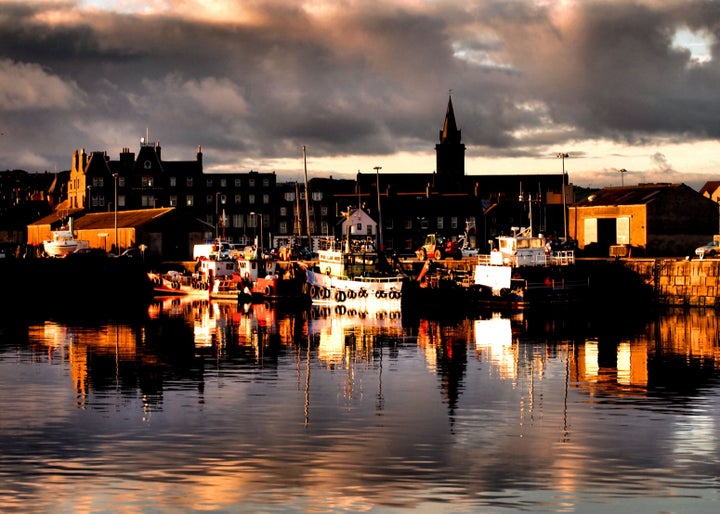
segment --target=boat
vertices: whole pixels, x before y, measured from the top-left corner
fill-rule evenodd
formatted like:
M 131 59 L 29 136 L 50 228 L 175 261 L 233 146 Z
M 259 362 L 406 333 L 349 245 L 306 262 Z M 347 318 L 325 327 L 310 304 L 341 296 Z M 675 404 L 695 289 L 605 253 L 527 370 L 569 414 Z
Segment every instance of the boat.
M 171 270 L 164 274 L 152 272 L 147 273 L 149 279 L 153 286 L 154 297 L 196 296 L 207 299 L 208 295 L 207 287 L 205 287 L 193 277 L 189 277 L 175 270 Z
M 470 291 L 473 303 L 490 304 L 514 308 L 526 308 L 532 304 L 538 305 L 572 301 L 579 299 L 589 288 L 588 277 L 579 272 L 575 265 L 574 250 L 554 249 L 552 243 L 541 234 L 533 236 L 531 228 L 518 229 L 514 227 L 512 236 L 497 236 L 497 246 L 488 254 L 478 255 L 473 274 L 473 281 L 470 287 Z
M 85 240 L 77 240 L 74 235 L 73 219 L 70 217 L 67 224 L 62 226 L 56 230 L 51 231 L 51 239 L 43 240 L 43 249 L 46 255 L 50 257 L 63 257 L 82 248 L 89 248 L 89 242 Z
M 369 245 L 351 245 L 349 239 L 341 247 L 335 243 L 324 249 L 318 250 L 317 264 L 307 269 L 306 274 L 309 287 L 308 293 L 314 303 L 344 303 L 365 304 L 373 302 L 396 302 L 399 306 L 402 296 L 403 283 L 408 279 L 405 275 L 392 273 L 384 266 L 387 264 L 382 255 Z
M 249 301 L 256 301 L 273 300 L 286 298 L 307 299 L 309 288 L 306 277 L 306 267 L 296 262 L 283 261 L 258 255 L 257 251 L 250 246 L 237 260 L 237 274 L 244 295 L 249 297 Z

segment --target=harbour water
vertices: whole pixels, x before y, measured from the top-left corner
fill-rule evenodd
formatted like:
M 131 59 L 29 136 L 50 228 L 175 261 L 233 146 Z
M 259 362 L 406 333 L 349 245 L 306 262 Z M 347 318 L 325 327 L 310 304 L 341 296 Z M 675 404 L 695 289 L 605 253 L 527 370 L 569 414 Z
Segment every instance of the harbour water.
M 175 300 L 153 303 L 144 318 L 87 320 L 46 315 L 0 321 L 0 511 L 29 513 L 200 512 L 716 512 L 720 494 L 720 356 L 718 316 L 711 310 L 669 311 L 644 317 L 585 319 L 582 312 L 507 314 L 482 311 L 453 319 L 422 319 L 403 312 L 307 310 L 261 304 L 245 309 L 234 304 Z

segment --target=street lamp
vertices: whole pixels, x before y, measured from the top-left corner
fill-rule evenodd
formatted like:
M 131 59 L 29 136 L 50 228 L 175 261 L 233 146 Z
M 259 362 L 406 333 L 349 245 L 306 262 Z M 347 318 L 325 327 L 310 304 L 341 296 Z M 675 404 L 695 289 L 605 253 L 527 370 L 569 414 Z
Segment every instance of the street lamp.
M 623 168 L 623 169 L 618 170 L 621 176 L 621 186 L 624 187 L 624 174 L 627 173 L 628 170 L 627 170 Z
M 377 192 L 378 214 L 378 251 L 383 251 L 382 219 L 380 196 L 379 171 L 382 168 L 379 166 L 375 166 L 374 168 L 376 172 L 376 186 Z
M 259 254 L 257 255 L 261 256 L 263 251 L 263 222 L 262 213 L 250 212 L 250 215 L 254 216 L 258 218 L 259 218 L 260 223 L 259 228 L 260 226 L 259 250 Z M 257 227 L 257 222 L 255 226 Z
M 570 158 L 568 153 L 561 152 L 557 154 L 557 157 L 562 159 L 562 190 L 563 212 L 563 222 L 564 242 L 567 243 L 567 219 L 566 196 L 565 173 L 565 165 L 564 163 L 566 158 Z
M 115 237 L 116 255 L 120 256 L 120 250 L 118 236 L 118 176 L 117 172 L 112 174 L 114 181 L 114 227 Z

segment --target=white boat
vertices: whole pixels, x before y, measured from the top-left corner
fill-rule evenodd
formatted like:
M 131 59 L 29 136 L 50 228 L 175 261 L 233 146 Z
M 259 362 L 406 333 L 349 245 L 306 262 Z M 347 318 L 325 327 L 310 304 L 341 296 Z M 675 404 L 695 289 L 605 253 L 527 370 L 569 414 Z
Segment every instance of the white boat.
M 73 222 L 72 217 L 70 217 L 67 225 L 63 225 L 57 230 L 51 232 L 52 238 L 43 241 L 43 249 L 45 254 L 51 257 L 63 257 L 82 248 L 89 248 L 89 242 L 85 240 L 79 240 L 74 237 Z
M 570 293 L 586 289 L 589 281 L 575 270 L 575 258 L 573 250 L 553 250 L 552 246 L 542 235 L 532 236 L 532 230 L 528 229 L 513 229 L 513 235 L 497 237 L 497 247 L 492 250 L 490 254 L 479 255 L 474 270 L 473 279 L 474 287 L 484 293 L 480 300 L 500 300 L 516 305 L 527 304 L 531 299 L 544 301 L 560 298 L 566 299 Z
M 318 251 L 318 265 L 308 269 L 306 274 L 309 287 L 309 292 L 313 303 L 342 303 L 395 302 L 399 304 L 402 296 L 402 286 L 406 279 L 404 275 L 394 275 L 381 272 L 378 267 L 381 256 L 374 249 L 350 251 L 348 242 L 345 249 L 332 248 Z

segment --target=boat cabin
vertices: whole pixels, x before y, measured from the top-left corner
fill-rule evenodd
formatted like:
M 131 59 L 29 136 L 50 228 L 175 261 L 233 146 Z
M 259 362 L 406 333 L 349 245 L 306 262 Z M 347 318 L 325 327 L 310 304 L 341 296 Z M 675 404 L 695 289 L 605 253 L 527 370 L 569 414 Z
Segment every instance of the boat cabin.
M 491 252 L 490 263 L 496 265 L 525 266 L 542 266 L 548 263 L 549 250 L 546 248 L 547 242 L 543 235 L 533 236 L 530 228 L 520 229 L 519 234 L 515 232 L 519 229 L 513 228 L 513 236 L 501 236 L 497 237 L 498 246 L 496 251 Z

